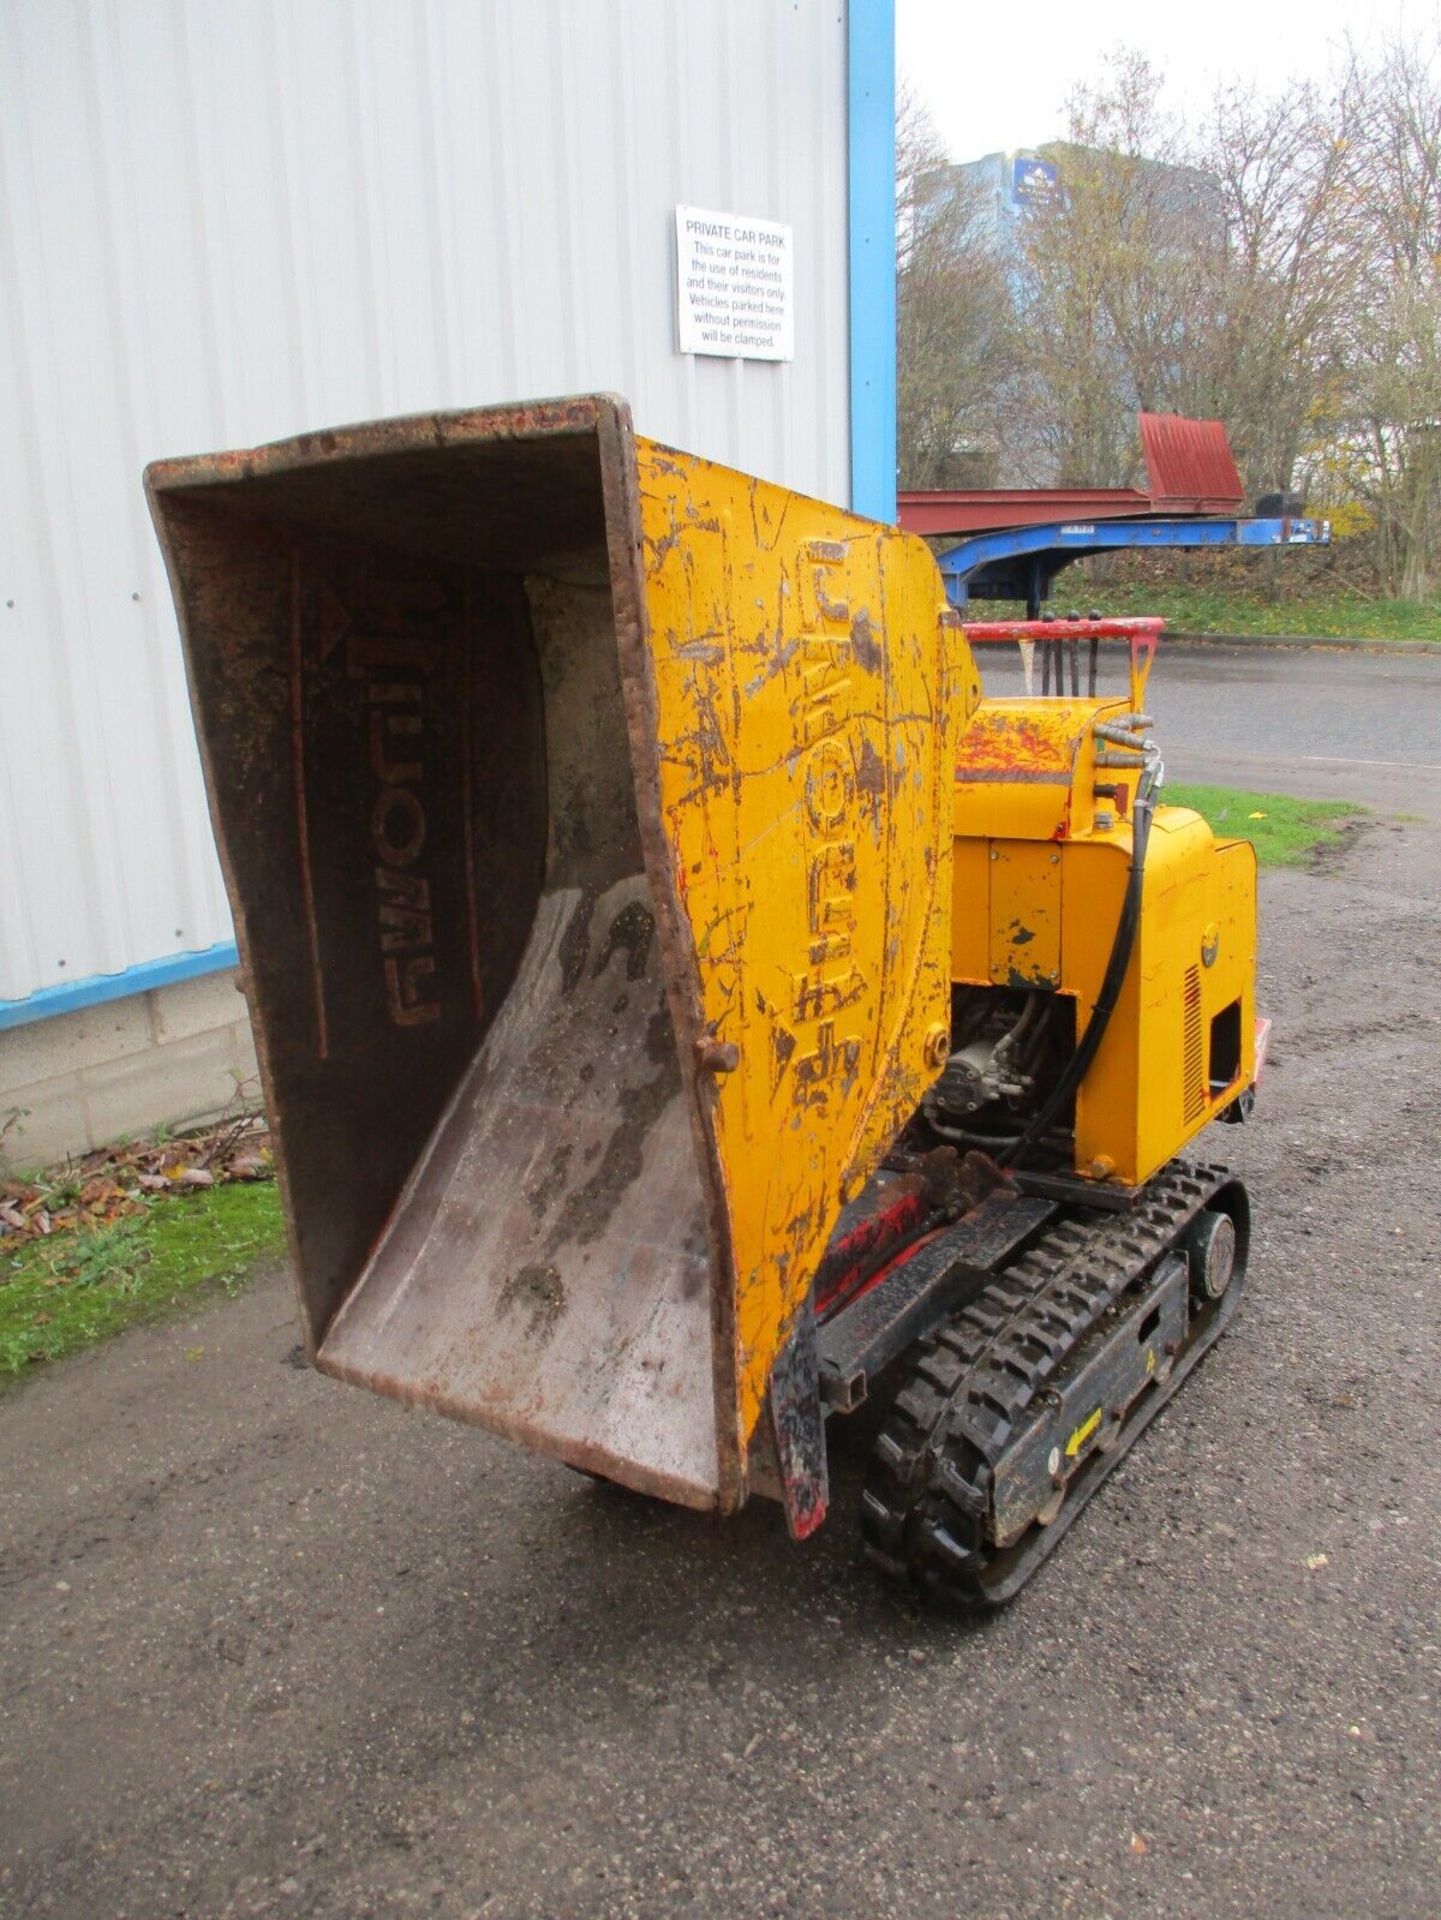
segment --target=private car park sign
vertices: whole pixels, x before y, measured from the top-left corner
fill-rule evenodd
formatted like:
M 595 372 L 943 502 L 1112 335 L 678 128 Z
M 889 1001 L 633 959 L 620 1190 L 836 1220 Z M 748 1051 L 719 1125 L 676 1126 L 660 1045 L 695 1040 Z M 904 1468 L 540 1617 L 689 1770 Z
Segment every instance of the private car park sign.
M 679 352 L 786 362 L 794 357 L 793 229 L 787 224 L 681 205 L 676 207 L 678 344 Z

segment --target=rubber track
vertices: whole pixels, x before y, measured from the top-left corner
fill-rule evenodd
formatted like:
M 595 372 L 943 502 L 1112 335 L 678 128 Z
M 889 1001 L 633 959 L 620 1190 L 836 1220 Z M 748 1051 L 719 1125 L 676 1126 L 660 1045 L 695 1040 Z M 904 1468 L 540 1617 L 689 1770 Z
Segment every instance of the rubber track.
M 1177 1240 L 1192 1217 L 1234 1176 L 1224 1167 L 1175 1161 L 1158 1177 L 1133 1213 L 1098 1213 L 1057 1223 L 923 1345 L 910 1378 L 893 1403 L 874 1446 L 862 1504 L 862 1530 L 868 1557 L 893 1577 L 909 1578 L 933 1599 L 968 1606 L 993 1606 L 1010 1597 L 1031 1569 L 999 1591 L 987 1583 L 989 1560 L 983 1537 L 993 1469 L 1040 1392 L 1104 1314 Z

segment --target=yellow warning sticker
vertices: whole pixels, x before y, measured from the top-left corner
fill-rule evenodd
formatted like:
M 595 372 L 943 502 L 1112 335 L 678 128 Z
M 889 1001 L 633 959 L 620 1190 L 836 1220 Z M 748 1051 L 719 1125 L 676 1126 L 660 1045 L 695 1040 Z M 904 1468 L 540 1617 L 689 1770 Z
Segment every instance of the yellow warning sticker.
M 1075 1457 L 1082 1445 L 1097 1429 L 1101 1423 L 1103 1410 L 1099 1405 L 1091 1415 L 1074 1430 L 1066 1444 L 1065 1452 L 1068 1457 Z

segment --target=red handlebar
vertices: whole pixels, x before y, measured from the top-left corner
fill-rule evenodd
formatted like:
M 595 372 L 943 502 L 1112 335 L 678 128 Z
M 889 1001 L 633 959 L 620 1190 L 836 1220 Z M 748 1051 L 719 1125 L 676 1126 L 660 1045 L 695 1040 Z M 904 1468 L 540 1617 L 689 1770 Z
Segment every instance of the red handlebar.
M 1103 638 L 1135 640 L 1147 637 L 1158 638 L 1167 622 L 1160 617 L 1117 617 L 963 623 L 968 640 L 981 643 L 1032 640 L 1049 640 Z

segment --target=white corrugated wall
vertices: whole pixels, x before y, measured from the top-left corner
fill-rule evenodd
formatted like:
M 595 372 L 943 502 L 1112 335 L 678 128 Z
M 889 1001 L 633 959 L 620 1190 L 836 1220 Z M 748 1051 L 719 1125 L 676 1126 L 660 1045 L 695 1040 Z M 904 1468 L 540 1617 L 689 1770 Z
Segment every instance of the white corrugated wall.
M 255 443 L 315 426 L 412 410 L 604 388 L 628 395 L 641 431 L 838 501 L 848 494 L 846 20 L 839 0 L 6 0 L 0 18 L 0 1001 L 225 942 L 231 931 L 205 813 L 169 596 L 140 489 L 149 458 Z M 796 231 L 796 359 L 789 365 L 692 359 L 675 353 L 673 223 L 677 201 L 789 222 Z

